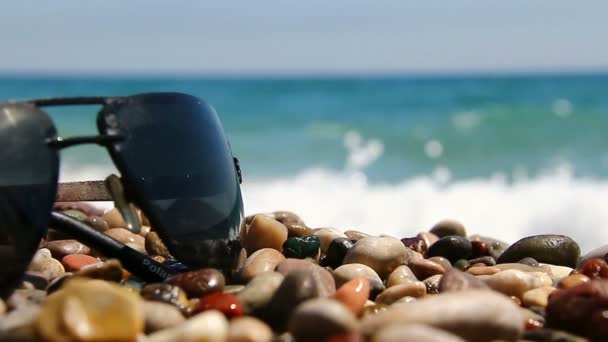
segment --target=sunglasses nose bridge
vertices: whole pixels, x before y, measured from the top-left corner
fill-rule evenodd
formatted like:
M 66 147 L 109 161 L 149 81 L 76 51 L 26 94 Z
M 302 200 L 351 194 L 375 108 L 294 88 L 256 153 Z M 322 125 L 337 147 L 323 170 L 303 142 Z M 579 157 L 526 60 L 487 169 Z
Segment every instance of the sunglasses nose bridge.
M 81 136 L 64 138 L 62 137 L 53 137 L 46 140 L 47 145 L 54 148 L 61 149 L 78 145 L 89 144 L 95 144 L 103 146 L 106 146 L 123 141 L 127 138 L 123 135 L 98 135 L 96 136 Z

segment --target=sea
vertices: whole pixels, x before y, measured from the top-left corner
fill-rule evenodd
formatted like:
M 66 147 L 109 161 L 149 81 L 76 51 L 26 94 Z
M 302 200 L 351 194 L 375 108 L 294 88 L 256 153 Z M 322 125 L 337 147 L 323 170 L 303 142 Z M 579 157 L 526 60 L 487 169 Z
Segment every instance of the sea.
M 154 76 L 0 75 L 0 100 L 63 96 L 128 95 L 146 92 L 181 92 L 198 96 L 213 106 L 218 113 L 235 155 L 239 158 L 243 174 L 242 188 L 246 214 L 286 210 L 296 212 L 310 227 L 329 227 L 402 237 L 412 237 L 448 217 L 461 221 L 469 233 L 495 237 L 510 242 L 535 234 L 565 234 L 576 240 L 584 252 L 608 243 L 608 74 L 450 75 L 304 77 L 270 76 L 226 77 Z M 64 181 L 104 179 L 109 173 L 118 173 L 103 147 L 87 146 L 67 149 L 62 152 L 60 179 Z M 48 109 L 61 136 L 96 134 L 95 118 L 99 108 L 84 106 Z

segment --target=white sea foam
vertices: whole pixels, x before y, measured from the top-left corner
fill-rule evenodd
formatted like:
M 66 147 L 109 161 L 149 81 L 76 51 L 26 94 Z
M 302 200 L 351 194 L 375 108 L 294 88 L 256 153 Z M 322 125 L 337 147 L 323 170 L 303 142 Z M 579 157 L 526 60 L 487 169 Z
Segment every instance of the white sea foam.
M 554 233 L 568 235 L 577 241 L 584 252 L 608 243 L 608 209 L 608 181 L 578 178 L 573 175 L 572 168 L 565 165 L 537 178 L 518 177 L 510 184 L 502 174 L 493 177 L 462 180 L 449 180 L 445 177 L 437 177 L 437 173 L 405 179 L 398 183 L 370 184 L 364 173 L 357 171 L 335 171 L 324 169 L 309 169 L 295 175 L 269 179 L 253 179 L 246 177 L 242 186 L 245 204 L 246 214 L 282 210 L 296 211 L 311 227 L 336 227 L 343 230 L 355 229 L 376 234 L 388 234 L 397 237 L 410 237 L 421 231 L 427 230 L 435 223 L 444 218 L 454 218 L 464 223 L 469 232 L 495 237 L 510 242 L 529 235 Z M 67 168 L 62 171 L 62 181 L 101 179 L 115 170 L 95 167 Z M 100 203 L 104 208 L 112 204 Z

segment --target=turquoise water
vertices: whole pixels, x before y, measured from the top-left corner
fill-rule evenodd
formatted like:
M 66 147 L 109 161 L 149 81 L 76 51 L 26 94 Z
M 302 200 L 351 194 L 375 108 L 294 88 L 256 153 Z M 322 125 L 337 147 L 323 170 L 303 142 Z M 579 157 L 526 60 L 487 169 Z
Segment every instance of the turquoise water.
M 608 241 L 608 233 L 598 231 L 600 238 L 588 236 L 590 229 L 596 233 L 598 223 L 608 220 L 604 204 L 608 198 L 608 140 L 605 133 L 608 123 L 608 75 L 580 75 L 493 77 L 345 78 L 323 79 L 212 79 L 49 77 L 0 77 L 0 99 L 90 95 L 124 95 L 153 91 L 178 91 L 200 96 L 216 108 L 243 169 L 247 212 L 283 209 L 295 210 L 316 225 L 330 225 L 404 235 L 412 234 L 447 216 L 464 220 L 471 230 L 512 240 L 526 233 L 562 232 L 579 237 L 586 248 Z M 81 147 L 63 152 L 62 179 L 98 178 L 111 171 L 111 163 L 101 148 Z M 54 108 L 51 113 L 62 135 L 94 133 L 96 107 Z

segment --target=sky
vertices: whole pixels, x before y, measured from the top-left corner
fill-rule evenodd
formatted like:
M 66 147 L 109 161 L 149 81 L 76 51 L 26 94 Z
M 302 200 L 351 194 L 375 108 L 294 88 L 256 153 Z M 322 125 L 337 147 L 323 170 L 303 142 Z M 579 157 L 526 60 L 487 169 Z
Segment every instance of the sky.
M 24 0 L 14 1 L 3 0 L 0 4 L 0 73 L 129 73 L 230 74 L 421 73 L 587 71 L 608 70 L 608 45 L 605 41 L 608 30 L 608 1 L 518 0 L 407 1 L 377 0 L 292 0 L 270 1 L 137 0 L 41 1 Z

